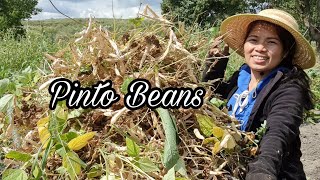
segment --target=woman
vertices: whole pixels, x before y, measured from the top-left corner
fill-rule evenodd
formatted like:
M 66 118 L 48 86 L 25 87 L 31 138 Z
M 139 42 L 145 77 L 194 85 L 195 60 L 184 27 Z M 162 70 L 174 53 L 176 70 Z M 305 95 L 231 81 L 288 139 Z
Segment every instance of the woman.
M 283 11 L 275 9 L 266 9 L 257 14 L 242 14 L 233 16 L 228 18 L 222 23 L 220 28 L 224 42 L 237 52 L 237 53 L 245 58 L 245 64 L 236 72 L 233 75 L 228 82 L 221 82 L 217 81 L 214 83 L 215 93 L 219 94 L 228 99 L 228 110 L 230 115 L 238 119 L 241 125 L 241 130 L 246 131 L 256 131 L 266 119 L 267 125 L 266 132 L 260 143 L 258 155 L 253 161 L 248 164 L 248 172 L 245 179 L 261 180 L 268 179 L 306 179 L 302 164 L 300 160 L 301 154 L 300 148 L 301 144 L 299 136 L 299 127 L 303 120 L 303 111 L 313 108 L 313 97 L 310 90 L 309 79 L 303 69 L 310 68 L 315 65 L 315 54 L 312 48 L 308 42 L 298 30 L 298 25 L 295 19 L 289 14 Z M 214 64 L 207 62 L 203 77 L 203 81 L 213 80 L 219 78 L 223 78 L 228 60 L 228 56 L 217 58 L 214 57 L 210 59 L 215 59 Z M 224 49 L 224 53 L 213 51 L 215 56 L 227 55 L 228 49 Z

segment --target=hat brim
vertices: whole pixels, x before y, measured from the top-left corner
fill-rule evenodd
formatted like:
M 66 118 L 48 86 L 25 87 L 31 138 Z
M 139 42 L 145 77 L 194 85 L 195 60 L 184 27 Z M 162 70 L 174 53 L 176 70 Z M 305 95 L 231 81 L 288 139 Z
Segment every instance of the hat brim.
M 303 69 L 307 69 L 312 67 L 315 65 L 316 59 L 315 54 L 313 49 L 309 43 L 302 34 L 286 24 L 282 22 L 272 18 L 261 15 L 255 14 L 241 14 L 235 15 L 230 17 L 223 21 L 220 27 L 220 32 L 224 37 L 224 41 L 234 50 L 240 55 L 244 57 L 243 46 L 245 39 L 247 29 L 250 23 L 254 21 L 261 20 L 273 23 L 282 27 L 292 34 L 295 39 L 296 43 L 296 52 L 294 56 L 293 63 L 294 64 L 299 66 Z

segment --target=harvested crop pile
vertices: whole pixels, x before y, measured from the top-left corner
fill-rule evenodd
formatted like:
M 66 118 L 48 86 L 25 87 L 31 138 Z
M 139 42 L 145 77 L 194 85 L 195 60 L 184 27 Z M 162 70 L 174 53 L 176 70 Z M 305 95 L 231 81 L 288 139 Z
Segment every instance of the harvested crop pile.
M 170 22 L 158 16 L 147 6 L 142 15 L 150 19 L 148 27 L 137 27 L 121 32 L 112 32 L 105 29 L 94 21 L 90 19 L 87 29 L 78 34 L 78 38 L 67 47 L 54 54 L 46 54 L 46 58 L 51 61 L 52 74 L 50 78 L 46 77 L 31 105 L 26 104 L 23 108 L 14 108 L 12 118 L 19 123 L 11 124 L 7 127 L 16 130 L 22 126 L 29 131 L 10 133 L 16 135 L 25 136 L 22 147 L 14 139 L 14 135 L 7 136 L 14 141 L 5 151 L 7 169 L 2 176 L 9 177 L 10 173 L 18 173 L 24 177 L 37 178 L 44 177 L 50 179 L 113 179 L 117 178 L 128 179 L 173 179 L 177 177 L 188 179 L 244 179 L 246 163 L 254 156 L 258 146 L 254 134 L 241 132 L 237 128 L 237 123 L 216 106 L 207 84 L 199 82 L 203 61 L 200 57 L 199 52 L 205 50 L 205 40 L 191 41 L 188 33 L 179 28 L 175 28 Z M 207 90 L 202 108 L 183 108 L 165 109 L 160 107 L 153 109 L 146 106 L 132 111 L 124 105 L 124 98 L 130 82 L 138 78 L 148 80 L 153 88 L 157 87 L 163 89 L 172 87 L 181 88 L 190 88 L 203 87 Z M 112 80 L 112 86 L 121 99 L 106 109 L 70 109 L 66 107 L 66 101 L 60 101 L 54 111 L 49 109 L 49 102 L 50 96 L 46 90 L 49 84 L 59 77 L 63 77 L 73 81 L 78 80 L 82 87 L 90 87 L 98 81 Z

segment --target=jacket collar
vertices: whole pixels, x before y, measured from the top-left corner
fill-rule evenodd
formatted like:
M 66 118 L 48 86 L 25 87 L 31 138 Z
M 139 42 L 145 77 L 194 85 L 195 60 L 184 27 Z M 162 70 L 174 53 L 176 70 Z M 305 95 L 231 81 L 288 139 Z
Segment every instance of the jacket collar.
M 270 80 L 270 82 L 263 88 L 259 94 L 260 94 L 257 98 L 252 110 L 250 116 L 249 120 L 247 124 L 246 130 L 250 129 L 250 128 L 252 124 L 253 119 L 255 119 L 255 114 L 256 116 L 257 112 L 265 98 L 266 98 L 271 91 L 271 90 L 276 84 L 282 78 L 284 74 L 282 71 L 278 71 L 274 78 Z

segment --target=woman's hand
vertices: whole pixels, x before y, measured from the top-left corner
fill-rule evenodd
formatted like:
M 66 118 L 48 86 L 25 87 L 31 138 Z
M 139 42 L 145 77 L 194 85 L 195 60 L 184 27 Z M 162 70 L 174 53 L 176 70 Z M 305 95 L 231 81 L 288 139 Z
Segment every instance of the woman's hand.
M 225 57 L 229 55 L 229 46 L 226 44 L 224 45 L 223 50 L 218 47 L 222 42 L 223 40 L 223 35 L 221 35 L 214 39 L 214 40 L 209 51 L 208 55 L 209 59 L 211 57 Z
M 202 81 L 205 82 L 209 80 L 213 80 L 224 77 L 224 73 L 226 68 L 229 57 L 229 46 L 227 45 L 224 46 L 223 50 L 219 48 L 219 46 L 222 42 L 223 40 L 223 36 L 217 36 L 219 37 L 215 38 L 208 53 L 208 55 L 205 61 L 205 65 L 202 77 Z

